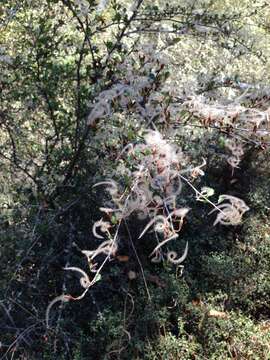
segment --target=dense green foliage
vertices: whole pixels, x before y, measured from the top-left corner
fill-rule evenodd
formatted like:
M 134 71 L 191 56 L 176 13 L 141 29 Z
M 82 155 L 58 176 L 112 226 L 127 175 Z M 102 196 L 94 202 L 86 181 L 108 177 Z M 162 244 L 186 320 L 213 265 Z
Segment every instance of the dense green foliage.
M 244 1 L 176 0 L 167 4 L 161 1 L 27 0 L 3 0 L 0 6 L 0 208 L 0 290 L 0 359 L 169 359 L 244 359 L 270 359 L 270 226 L 269 108 L 270 52 L 270 7 L 267 1 Z M 184 173 L 181 195 L 177 197 L 177 208 L 185 211 L 185 215 L 171 221 L 172 229 L 178 221 L 180 237 L 165 246 L 181 255 L 188 242 L 189 252 L 183 263 L 174 264 L 160 251 L 163 261 L 155 263 L 148 259 L 159 237 L 151 231 L 140 237 L 151 216 L 139 218 L 138 203 L 133 199 L 134 177 L 149 159 L 153 148 L 146 146 L 145 134 L 162 134 L 164 148 L 178 157 L 170 171 Z M 107 250 L 88 262 L 81 251 L 97 249 L 101 242 L 90 229 L 100 220 L 103 205 L 110 208 L 116 205 L 122 208 L 121 216 L 106 214 L 108 240 L 119 237 L 115 254 Z M 223 193 L 243 200 L 250 209 L 245 215 L 230 205 L 222 208 L 218 199 Z M 112 178 L 123 191 L 124 205 L 103 187 L 93 184 Z M 95 283 L 82 289 L 76 271 L 63 271 L 68 267 L 75 267 L 90 274 Z M 65 301 L 50 303 L 62 294 L 73 297 Z M 128 211 L 126 205 L 130 197 L 135 205 Z M 148 170 L 154 172 L 156 164 L 149 163 Z M 152 197 L 145 208 L 153 206 Z M 159 184 L 157 194 L 163 196 Z M 101 266 L 96 274 L 90 272 Z M 163 217 L 157 212 L 153 216 Z

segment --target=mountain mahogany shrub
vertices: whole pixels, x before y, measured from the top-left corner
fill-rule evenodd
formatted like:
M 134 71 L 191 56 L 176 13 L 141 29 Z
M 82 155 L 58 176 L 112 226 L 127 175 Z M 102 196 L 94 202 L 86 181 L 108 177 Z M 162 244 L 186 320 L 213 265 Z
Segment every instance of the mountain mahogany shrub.
M 77 267 L 69 267 L 65 269 L 76 271 L 82 275 L 81 284 L 85 291 L 77 298 L 67 295 L 57 297 L 59 301 L 80 299 L 97 280 L 104 263 L 117 252 L 119 244 L 118 228 L 133 214 L 139 219 L 148 221 L 146 227 L 141 229 L 141 238 L 147 232 L 154 230 L 157 244 L 150 255 L 151 261 L 158 262 L 164 260 L 180 265 L 189 252 L 187 243 L 182 257 L 171 251 L 165 251 L 164 247 L 170 242 L 178 238 L 184 219 L 190 210 L 188 206 L 178 207 L 178 199 L 184 196 L 182 190 L 184 183 L 192 188 L 198 200 L 210 203 L 218 213 L 214 224 L 237 225 L 248 208 L 241 200 L 234 197 L 225 197 L 217 205 L 208 199 L 214 193 L 204 188 L 199 192 L 193 184 L 195 180 L 204 175 L 206 160 L 202 159 L 192 166 L 189 158 L 176 143 L 177 127 L 196 124 L 197 119 L 206 129 L 214 127 L 227 133 L 228 138 L 227 147 L 232 154 L 228 161 L 233 169 L 240 166 L 244 148 L 250 141 L 258 145 L 268 140 L 269 121 L 267 108 L 250 108 L 245 105 L 246 89 L 232 101 L 220 96 L 211 101 L 205 97 L 197 95 L 196 80 L 180 86 L 168 65 L 170 47 L 182 42 L 179 36 L 189 35 L 200 39 L 207 33 L 209 38 L 223 33 L 224 16 L 220 17 L 216 11 L 212 12 L 208 9 L 190 9 L 190 6 L 165 7 L 164 13 L 143 1 L 135 1 L 131 7 L 122 11 L 118 3 L 114 2 L 109 10 L 100 16 L 110 3 L 99 2 L 97 17 L 95 12 L 96 4 L 83 1 L 64 1 L 64 20 L 69 19 L 72 26 L 64 36 L 66 42 L 62 42 L 62 35 L 56 31 L 70 22 L 62 20 L 62 4 L 52 5 L 54 19 L 58 14 L 59 22 L 53 28 L 42 21 L 35 37 L 38 46 L 45 49 L 49 40 L 60 45 L 58 57 L 52 50 L 50 53 L 39 51 L 38 59 L 33 58 L 29 68 L 37 70 L 37 100 L 41 91 L 46 106 L 38 111 L 38 126 L 44 124 L 39 119 L 50 113 L 50 124 L 43 137 L 39 151 L 41 161 L 27 162 L 28 152 L 22 157 L 25 161 L 18 161 L 18 150 L 12 136 L 7 136 L 6 149 L 2 155 L 8 161 L 14 161 L 38 187 L 50 177 L 43 177 L 45 169 L 53 175 L 62 169 L 60 183 L 66 185 L 72 177 L 90 129 L 94 129 L 96 134 L 93 142 L 98 151 L 109 143 L 108 154 L 118 166 L 115 171 L 105 170 L 109 175 L 93 187 L 99 191 L 104 187 L 111 197 L 111 201 L 100 209 L 104 216 L 93 225 L 93 235 L 103 241 L 95 250 L 82 250 L 90 262 L 90 270 L 96 274 L 92 280 Z M 32 48 L 32 29 L 30 20 L 29 26 L 22 30 L 27 49 Z M 141 38 L 139 33 L 149 31 L 166 35 L 157 37 Z M 70 141 L 63 132 L 66 128 L 62 123 L 62 119 L 73 119 L 69 125 Z M 139 131 L 139 136 L 129 136 L 126 129 L 131 124 Z M 27 110 L 33 115 L 36 99 L 27 102 Z M 61 83 L 66 85 L 61 96 L 53 97 Z M 89 109 L 87 118 L 80 121 L 86 109 L 87 93 L 91 100 L 87 105 Z M 47 65 L 48 58 L 52 60 L 51 77 L 47 78 Z M 26 140 L 32 139 L 33 129 L 28 123 Z M 105 254 L 105 259 L 99 268 L 93 261 Z M 81 41 L 75 53 L 69 43 L 78 42 L 79 37 Z M 53 163 L 59 150 L 59 155 L 59 164 L 51 168 L 48 164 Z M 38 18 L 40 6 L 35 3 L 34 14 Z M 58 193 L 46 185 L 46 192 L 52 194 Z M 157 21 L 161 22 L 164 15 L 166 19 L 161 27 L 156 27 Z M 70 59 L 70 63 L 63 67 L 62 58 Z M 77 103 L 75 112 L 69 109 L 71 103 Z M 66 169 L 66 158 L 69 154 L 73 155 Z M 14 110 L 14 123 L 18 120 L 17 109 Z M 106 42 L 96 40 L 101 33 Z M 9 65 L 9 59 L 1 57 L 1 61 Z M 62 74 L 71 82 L 60 81 Z M 30 86 L 25 92 L 34 94 Z M 185 20 L 179 27 L 179 17 Z M 68 111 L 63 104 L 68 100 Z M 192 24 L 185 24 L 188 17 Z M 18 64 L 24 63 L 18 56 Z M 81 35 L 76 39 L 71 34 Z M 46 35 L 46 41 L 39 35 Z M 107 22 L 106 15 L 113 23 Z M 27 97 L 22 93 L 22 100 Z M 12 135 L 12 128 L 7 131 Z M 114 36 L 114 29 L 118 35 Z
M 208 199 L 214 193 L 212 188 L 203 187 L 200 192 L 193 183 L 204 174 L 206 162 L 203 158 L 197 165 L 192 165 L 189 158 L 175 142 L 174 138 L 177 133 L 175 126 L 181 124 L 181 115 L 184 110 L 201 120 L 206 128 L 214 124 L 220 129 L 226 126 L 235 126 L 235 132 L 245 130 L 245 137 L 262 141 L 262 136 L 267 134 L 264 124 L 267 115 L 259 113 L 258 121 L 250 116 L 244 125 L 242 117 L 248 111 L 237 105 L 220 105 L 213 107 L 202 102 L 200 98 L 194 100 L 177 101 L 174 88 L 172 91 L 166 81 L 169 75 L 165 59 L 149 45 L 146 49 L 138 48 L 137 59 L 132 56 L 119 65 L 119 71 L 115 76 L 114 83 L 110 88 L 101 92 L 92 105 L 88 118 L 88 126 L 96 129 L 96 139 L 98 145 L 100 132 L 109 138 L 108 130 L 111 118 L 119 120 L 118 127 L 122 128 L 133 121 L 140 129 L 137 139 L 114 149 L 114 163 L 119 164 L 114 171 L 110 171 L 110 175 L 92 186 L 97 192 L 106 191 L 111 199 L 100 206 L 103 216 L 94 223 L 92 230 L 94 236 L 102 241 L 96 249 L 81 251 L 87 258 L 90 270 L 94 275 L 92 279 L 79 268 L 71 267 L 65 269 L 76 271 L 82 275 L 80 282 L 85 291 L 79 296 L 63 295 L 54 299 L 47 309 L 47 327 L 49 323 L 49 312 L 56 301 L 78 300 L 84 297 L 88 290 L 100 277 L 100 272 L 107 261 L 116 255 L 120 244 L 119 229 L 131 215 L 148 222 L 141 230 L 140 239 L 148 232 L 154 232 L 157 244 L 149 255 L 152 262 L 168 261 L 179 266 L 188 255 L 188 242 L 182 255 L 166 250 L 168 243 L 179 238 L 184 219 L 191 209 L 187 206 L 178 207 L 179 199 L 183 196 L 182 189 L 184 185 L 190 187 L 195 193 L 196 200 L 209 203 L 217 213 L 214 225 L 240 225 L 244 213 L 249 209 L 243 200 L 227 194 L 221 195 L 217 204 Z M 233 137 L 227 141 L 227 146 L 232 153 L 231 165 L 237 167 L 243 155 L 242 139 Z M 258 125 L 258 132 L 253 129 L 254 122 Z M 112 122 L 111 129 L 113 130 L 115 126 Z M 230 135 L 235 136 L 233 130 Z M 251 113 L 257 115 L 257 111 Z M 243 129 L 238 127 L 247 126 Z
M 121 240 L 116 234 L 118 229 L 129 216 L 141 218 L 144 222 L 141 226 L 141 241 L 145 241 L 144 235 L 153 230 L 157 243 L 150 252 L 152 261 L 166 260 L 181 263 L 187 254 L 188 244 L 182 254 L 178 256 L 167 250 L 167 245 L 172 246 L 178 238 L 184 217 L 190 215 L 190 205 L 183 189 L 188 180 L 192 187 L 206 171 L 205 161 L 200 155 L 192 163 L 186 153 L 186 146 L 182 142 L 183 156 L 179 161 L 181 171 L 172 163 L 168 179 L 172 184 L 172 192 L 176 193 L 175 207 L 165 202 L 169 185 L 157 176 L 153 165 L 152 182 L 143 174 L 142 178 L 146 185 L 141 188 L 134 178 L 135 167 L 141 165 L 149 154 L 143 152 L 134 158 L 131 149 L 137 150 L 139 144 L 150 147 L 146 140 L 147 129 L 160 133 L 161 142 L 172 145 L 177 143 L 177 127 L 182 129 L 186 125 L 204 126 L 206 131 L 214 127 L 228 134 L 229 139 L 237 144 L 226 147 L 232 154 L 231 165 L 240 167 L 243 156 L 237 147 L 248 148 L 250 140 L 257 145 L 261 143 L 252 127 L 243 130 L 238 126 L 215 120 L 215 115 L 208 124 L 202 115 L 196 116 L 182 104 L 189 101 L 185 93 L 200 101 L 198 94 L 207 85 L 204 79 L 200 88 L 195 78 L 201 72 L 209 74 L 208 68 L 219 73 L 221 67 L 214 67 L 209 55 L 215 41 L 210 44 L 211 33 L 218 34 L 221 23 L 224 31 L 236 34 L 226 19 L 227 11 L 220 16 L 219 8 L 214 17 L 209 16 L 210 12 L 201 2 L 187 1 L 186 13 L 179 14 L 178 27 L 170 26 L 153 13 L 153 22 L 149 21 L 148 14 L 141 12 L 137 18 L 145 17 L 144 26 L 136 18 L 130 29 L 124 29 L 135 9 L 124 15 L 124 6 L 96 18 L 94 8 L 98 7 L 101 12 L 105 2 L 77 1 L 36 1 L 32 0 L 18 4 L 13 30 L 4 24 L 2 33 L 12 30 L 6 41 L 7 49 L 1 49 L 0 63 L 3 69 L 0 80 L 2 93 L 1 130 L 5 135 L 4 142 L 1 146 L 1 156 L 7 164 L 3 172 L 16 168 L 11 183 L 32 179 L 38 190 L 46 195 L 44 201 L 34 194 L 32 198 L 37 198 L 37 207 L 27 195 L 24 203 L 33 207 L 33 212 L 41 207 L 42 219 L 54 213 L 46 199 L 48 193 L 55 209 L 62 211 L 62 202 L 78 196 L 77 175 L 84 167 L 83 161 L 77 166 L 80 154 L 90 161 L 92 153 L 85 154 L 81 149 L 88 130 L 92 129 L 85 143 L 96 146 L 99 156 L 95 162 L 104 174 L 95 182 L 106 181 L 110 182 L 93 188 L 100 193 L 110 191 L 111 203 L 100 203 L 102 219 L 94 225 L 93 232 L 101 242 L 97 249 L 83 250 L 89 259 L 92 274 L 83 273 L 81 269 L 74 266 L 65 265 L 66 270 L 79 273 L 83 294 L 77 298 L 64 294 L 54 300 L 47 312 L 48 324 L 51 310 L 57 301 L 79 300 L 99 278 L 100 268 L 95 264 L 105 257 L 105 261 L 116 254 Z M 226 111 L 239 106 L 267 111 L 267 100 L 262 108 L 263 97 L 261 93 L 251 96 L 240 88 L 238 100 L 227 99 L 223 91 L 210 98 L 214 92 L 204 94 L 206 104 L 223 107 Z M 216 214 L 222 214 L 217 219 L 219 223 L 241 218 L 245 209 L 241 203 L 227 199 L 217 204 Z M 247 61 L 248 66 L 241 66 L 240 76 L 247 82 L 258 69 L 255 62 Z M 204 188 L 200 191 L 195 190 L 196 199 L 207 202 L 214 191 Z M 167 67 L 169 48 L 174 44 L 178 51 L 168 59 L 170 64 L 176 61 L 175 71 L 171 77 Z M 128 209 L 130 213 L 120 212 L 110 213 L 110 209 L 124 208 L 121 196 L 130 204 L 132 199 L 137 205 Z M 159 33 L 159 44 L 153 36 L 144 38 L 139 35 L 150 30 Z M 65 199 L 61 199 L 53 189 L 63 184 Z M 116 166 L 103 167 L 103 153 L 105 159 L 110 159 Z M 50 250 L 40 264 L 49 263 L 53 257 Z M 220 64 L 233 64 L 220 55 Z M 235 72 L 235 67 L 224 68 L 222 72 Z M 135 200 L 146 195 L 151 202 Z M 30 223 L 24 237 L 28 238 L 32 227 Z M 106 6 L 119 5 L 117 1 L 108 1 Z M 245 41 L 241 49 L 231 48 L 232 53 L 243 51 Z M 137 41 L 144 44 L 137 49 L 132 48 Z M 66 243 L 60 236 L 59 246 L 66 247 Z M 189 51 L 181 52 L 189 41 L 190 45 Z M 226 35 L 226 42 L 232 44 L 230 37 Z M 73 214 L 68 222 L 73 226 Z M 22 172 L 26 174 L 24 178 L 17 175 Z M 174 171 L 179 172 L 179 183 Z M 175 15 L 173 9 L 168 21 Z M 181 80 L 180 84 L 174 79 L 178 76 Z M 29 10 L 19 11 L 28 5 Z M 87 189 L 87 183 L 83 180 L 83 186 Z M 79 231 L 83 222 L 80 217 Z M 106 152 L 101 151 L 108 144 Z M 242 23 L 235 20 L 240 28 Z M 201 10 L 195 7 L 200 3 Z M 16 3 L 4 0 L 4 3 Z M 66 238 L 67 231 L 62 231 Z

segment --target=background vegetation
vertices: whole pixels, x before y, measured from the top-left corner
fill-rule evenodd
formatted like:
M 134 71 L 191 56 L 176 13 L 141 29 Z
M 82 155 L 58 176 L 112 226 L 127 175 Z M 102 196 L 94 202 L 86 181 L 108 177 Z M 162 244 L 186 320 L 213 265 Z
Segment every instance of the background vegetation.
M 270 295 L 270 229 L 269 225 L 270 195 L 269 141 L 270 7 L 267 1 L 176 0 L 171 2 L 140 0 L 136 1 L 48 0 L 2 0 L 0 7 L 0 178 L 0 252 L 1 256 L 0 271 L 0 349 L 1 359 L 231 359 L 270 359 L 269 299 Z M 46 310 L 51 301 L 61 294 L 81 295 L 82 291 L 76 272 L 63 271 L 64 267 L 75 266 L 89 273 L 89 265 L 81 251 L 96 249 L 101 242 L 92 234 L 92 226 L 101 216 L 100 208 L 111 200 L 104 187 L 92 187 L 99 181 L 113 179 L 130 192 L 132 178 L 127 171 L 135 171 L 137 158 L 122 157 L 122 151 L 130 142 L 134 146 L 144 143 L 144 132 L 149 129 L 160 132 L 165 140 L 182 148 L 181 169 L 195 169 L 206 160 L 202 176 L 189 176 L 177 201 L 178 207 L 191 208 L 184 220 L 179 239 L 167 246 L 181 254 L 187 241 L 189 245 L 188 255 L 180 266 L 166 261 L 154 264 L 148 257 L 155 245 L 153 231 L 138 239 L 148 221 L 139 219 L 133 212 L 119 228 L 120 241 L 116 254 L 105 262 L 98 280 L 80 301 L 58 302 L 50 309 L 49 324 L 45 320 Z M 204 185 L 215 190 L 210 200 L 216 204 L 221 193 L 242 198 L 250 209 L 237 226 L 213 225 L 216 217 L 209 202 L 197 200 L 192 186 L 200 190 Z M 236 142 L 241 149 L 240 153 L 227 147 L 228 139 Z M 101 264 L 105 256 L 101 254 L 96 261 Z

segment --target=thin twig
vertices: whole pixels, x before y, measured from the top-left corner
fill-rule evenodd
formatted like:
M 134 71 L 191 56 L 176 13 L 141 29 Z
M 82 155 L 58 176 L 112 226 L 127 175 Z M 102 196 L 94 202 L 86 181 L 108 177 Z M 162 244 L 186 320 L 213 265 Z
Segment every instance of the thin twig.
M 126 220 L 124 220 L 124 222 L 126 229 L 128 233 L 129 239 L 133 249 L 134 253 L 136 257 L 141 270 L 142 275 L 145 286 L 149 301 L 151 302 L 151 298 L 147 283 L 144 273 L 143 267 L 139 257 L 132 239 L 130 231 L 127 224 Z

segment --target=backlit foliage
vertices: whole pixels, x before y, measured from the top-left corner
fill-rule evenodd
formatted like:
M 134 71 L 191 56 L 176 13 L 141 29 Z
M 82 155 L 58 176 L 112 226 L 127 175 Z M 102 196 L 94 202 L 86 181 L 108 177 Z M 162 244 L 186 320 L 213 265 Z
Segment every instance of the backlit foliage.
M 228 358 L 268 359 L 266 305 L 264 300 L 269 294 L 267 261 L 269 253 L 268 232 L 269 160 L 267 156 L 270 139 L 270 6 L 267 0 L 182 0 L 178 1 L 120 0 L 3 0 L 1 4 L 0 35 L 0 107 L 1 250 L 3 254 L 1 285 L 4 289 L 0 304 L 3 315 L 3 341 L 4 357 L 37 358 L 37 348 L 44 348 L 44 358 L 97 358 L 206 359 Z M 119 306 L 124 294 L 124 310 Z

